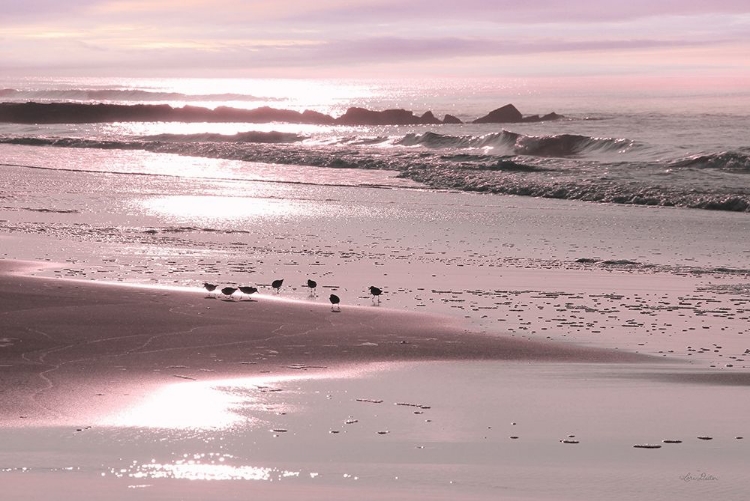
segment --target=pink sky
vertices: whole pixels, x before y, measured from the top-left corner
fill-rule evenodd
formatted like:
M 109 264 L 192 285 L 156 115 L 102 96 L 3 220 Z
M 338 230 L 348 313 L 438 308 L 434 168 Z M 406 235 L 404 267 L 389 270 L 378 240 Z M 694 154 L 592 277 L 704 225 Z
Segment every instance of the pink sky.
M 32 75 L 313 77 L 436 76 L 503 77 L 637 77 L 657 80 L 671 77 L 714 78 L 746 82 L 750 74 L 750 3 L 746 0 L 631 0 L 627 1 L 597 0 L 557 1 L 463 0 L 459 2 L 440 0 L 309 0 L 183 0 L 12 0 L 4 2 L 0 23 L 0 72 L 9 75 Z

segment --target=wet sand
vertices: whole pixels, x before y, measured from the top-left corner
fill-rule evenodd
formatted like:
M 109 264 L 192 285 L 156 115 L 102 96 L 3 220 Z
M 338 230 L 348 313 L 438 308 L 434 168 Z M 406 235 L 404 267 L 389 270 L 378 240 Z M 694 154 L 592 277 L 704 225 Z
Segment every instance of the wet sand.
M 614 350 L 476 332 L 462 328 L 457 319 L 388 309 L 344 305 L 339 312 L 324 304 L 284 299 L 268 294 L 228 297 L 185 288 L 153 288 L 25 276 L 21 274 L 44 266 L 14 261 L 3 261 L 0 276 L 0 314 L 3 320 L 2 391 L 4 397 L 3 416 L 6 420 L 59 420 L 81 406 L 76 398 L 106 397 L 105 387 L 115 384 L 171 382 L 177 377 L 190 380 L 291 372 L 308 367 L 316 368 L 389 361 L 462 360 L 505 360 L 619 363 L 658 361 L 655 357 Z M 88 395 L 77 390 L 85 386 Z
M 0 215 L 0 421 L 0 483 L 13 499 L 106 499 L 576 499 L 744 499 L 749 478 L 744 466 L 748 443 L 746 392 L 750 374 L 748 258 L 745 215 L 665 209 L 636 208 L 412 190 L 250 183 L 230 187 L 215 179 L 176 183 L 166 178 L 14 171 Z M 223 286 L 254 285 L 261 291 L 251 297 L 207 297 L 204 280 Z M 329 293 L 342 296 L 341 312 L 330 311 Z M 369 284 L 384 288 L 379 304 L 366 292 Z M 304 286 L 309 277 L 319 281 L 317 297 Z M 286 279 L 279 295 L 270 286 L 276 278 Z
M 12 499 L 44 499 L 65 491 L 64 499 L 93 499 L 106 490 L 108 499 L 243 499 L 254 496 L 282 499 L 498 499 L 634 499 L 647 493 L 650 499 L 700 499 L 716 495 L 742 496 L 748 475 L 741 466 L 748 447 L 745 418 L 750 410 L 746 397 L 747 371 L 713 371 L 684 357 L 662 357 L 562 340 L 534 339 L 471 330 L 457 318 L 413 313 L 381 307 L 344 305 L 338 313 L 322 302 L 281 298 L 267 291 L 250 298 L 221 298 L 196 288 L 133 286 L 27 275 L 61 265 L 4 260 L 0 276 L 2 435 L 3 483 Z M 589 310 L 583 323 L 599 314 Z

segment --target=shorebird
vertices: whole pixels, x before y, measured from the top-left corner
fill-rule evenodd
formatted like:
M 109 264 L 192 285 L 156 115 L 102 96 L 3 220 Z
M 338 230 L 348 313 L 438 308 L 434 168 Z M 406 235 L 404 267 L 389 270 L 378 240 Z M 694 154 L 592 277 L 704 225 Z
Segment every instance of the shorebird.
M 369 290 L 373 297 L 373 299 L 377 298 L 378 305 L 380 302 L 379 296 L 382 294 L 382 291 L 379 287 L 371 286 L 370 285 Z
M 307 286 L 310 290 L 310 295 L 312 296 L 316 295 L 316 292 L 317 282 L 313 280 L 309 279 L 307 281 Z
M 221 289 L 221 293 L 225 296 L 229 298 L 233 297 L 232 296 L 238 289 L 234 287 L 225 287 Z
M 212 293 L 216 290 L 217 286 L 217 285 L 209 283 L 204 283 L 203 286 L 207 291 L 207 293 L 208 293 L 206 297 L 212 297 Z
M 253 294 L 258 292 L 258 288 L 251 286 L 239 286 L 238 288 L 243 295 L 247 295 L 249 296 Z
M 280 280 L 274 280 L 272 283 L 272 288 L 276 291 L 277 295 L 280 291 L 280 287 L 282 286 L 284 280 L 282 279 L 278 279 Z
M 331 310 L 334 311 L 340 311 L 340 305 L 339 307 L 340 299 L 337 295 L 333 294 L 332 293 L 329 297 L 330 303 L 331 301 L 332 306 Z M 333 309 L 336 308 L 336 310 Z

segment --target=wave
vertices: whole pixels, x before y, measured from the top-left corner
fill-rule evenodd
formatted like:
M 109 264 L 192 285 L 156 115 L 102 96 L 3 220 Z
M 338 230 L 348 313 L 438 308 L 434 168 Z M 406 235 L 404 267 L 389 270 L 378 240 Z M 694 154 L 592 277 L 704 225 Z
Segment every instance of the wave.
M 697 155 L 674 161 L 669 166 L 675 168 L 710 169 L 739 173 L 746 173 L 750 174 L 750 154 L 746 154 L 741 152 L 721 152 L 721 153 Z
M 691 188 L 683 189 L 676 187 L 653 186 L 643 181 L 622 182 L 602 180 L 593 181 L 570 177 L 557 179 L 545 174 L 543 169 L 506 170 L 499 173 L 491 172 L 487 175 L 471 175 L 457 170 L 439 169 L 428 170 L 414 167 L 401 175 L 434 188 L 452 189 L 473 192 L 584 201 L 589 202 L 686 208 L 741 212 L 750 212 L 750 191 L 731 193 L 700 191 Z M 560 171 L 556 170 L 553 175 L 559 175 Z
M 200 94 L 187 94 L 175 92 L 152 91 L 135 89 L 57 89 L 35 90 L 22 90 L 8 88 L 0 90 L 0 98 L 8 100 L 72 101 L 80 102 L 89 101 L 122 102 L 158 102 L 181 101 L 187 102 L 204 101 L 281 101 L 281 99 L 255 96 L 246 94 L 234 93 Z
M 582 135 L 562 134 L 561 135 L 539 136 L 518 136 L 514 147 L 516 154 L 551 157 L 566 157 L 594 153 L 624 152 L 634 148 L 637 144 L 632 140 L 621 138 L 596 138 Z
M 294 133 L 287 133 L 275 131 L 266 132 L 256 131 L 249 131 L 229 135 L 213 133 L 181 134 L 163 134 L 144 136 L 138 138 L 144 141 L 179 142 L 217 142 L 240 143 L 292 143 L 301 141 L 307 138 Z
M 300 138 L 274 134 L 222 136 L 220 141 L 205 141 L 210 136 L 198 135 L 201 140 L 191 135 L 164 135 L 125 141 L 104 141 L 76 138 L 0 137 L 0 143 L 52 147 L 140 150 L 156 153 L 263 163 L 317 167 L 386 170 L 397 171 L 399 177 L 410 179 L 432 188 L 621 204 L 671 206 L 730 211 L 750 212 L 750 187 L 725 176 L 746 171 L 749 156 L 739 152 L 700 156 L 681 161 L 683 165 L 700 168 L 669 169 L 678 163 L 673 160 L 658 162 L 601 162 L 578 158 L 483 153 L 477 154 L 455 148 L 456 142 L 508 141 L 510 137 L 523 138 L 529 137 L 506 132 L 480 138 L 453 138 L 443 135 L 410 135 L 399 139 L 405 143 L 436 142 L 455 146 L 435 150 L 373 147 L 351 144 L 357 142 L 348 137 L 348 144 L 318 145 L 298 141 Z M 619 140 L 597 140 L 583 136 L 568 136 L 577 148 L 614 148 Z M 706 169 L 713 169 L 710 176 L 705 175 Z
M 394 144 L 407 147 L 420 146 L 435 149 L 478 149 L 490 147 L 509 147 L 513 145 L 519 135 L 508 131 L 501 131 L 503 132 L 489 134 L 481 136 L 454 136 L 441 134 L 433 132 L 417 133 L 407 134 L 402 138 L 394 142 Z
M 592 153 L 621 152 L 632 149 L 637 145 L 633 141 L 625 139 L 602 139 L 585 136 L 563 135 L 541 136 L 528 136 L 508 131 L 478 136 L 454 136 L 428 132 L 418 134 L 414 133 L 392 140 L 391 145 L 407 147 L 422 147 L 432 150 L 460 151 L 465 150 L 492 150 L 492 156 L 505 155 L 514 155 L 567 158 Z M 43 138 L 35 137 L 6 139 L 0 139 L 0 142 L 12 142 L 16 144 L 96 148 L 119 148 L 126 149 L 139 148 L 150 149 L 140 143 L 237 143 L 295 143 L 309 139 L 296 133 L 249 131 L 232 134 L 205 133 L 187 134 L 163 134 L 142 136 L 130 141 L 117 142 L 107 141 L 98 141 L 74 138 Z M 388 136 L 358 137 L 346 136 L 322 143 L 331 146 L 353 147 L 386 144 L 389 140 Z M 464 156 L 464 160 L 479 160 L 478 155 Z M 193 148 L 187 144 L 184 149 L 187 155 Z M 449 156 L 458 160 L 461 154 L 457 153 Z
M 547 157 L 568 157 L 577 156 L 588 153 L 605 153 L 629 151 L 639 146 L 635 141 L 623 138 L 597 138 L 581 135 L 563 134 L 559 135 L 537 136 L 525 135 L 503 130 L 502 132 L 478 136 L 453 136 L 430 132 L 418 134 L 409 134 L 394 143 L 403 146 L 420 146 L 434 149 L 443 148 L 466 149 L 498 148 L 517 155 L 523 155 Z

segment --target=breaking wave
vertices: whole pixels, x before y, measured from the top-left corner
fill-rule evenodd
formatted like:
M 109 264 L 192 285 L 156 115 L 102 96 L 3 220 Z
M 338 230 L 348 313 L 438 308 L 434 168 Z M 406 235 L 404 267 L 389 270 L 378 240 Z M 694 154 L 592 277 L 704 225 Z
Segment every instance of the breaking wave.
M 292 143 L 301 141 L 307 138 L 294 133 L 287 133 L 275 131 L 265 132 L 251 131 L 249 132 L 243 132 L 230 135 L 213 133 L 183 134 L 164 134 L 145 136 L 138 138 L 145 141 L 158 142 L 223 142 L 246 143 Z
M 419 146 L 436 149 L 444 148 L 465 149 L 479 149 L 494 148 L 518 155 L 524 155 L 548 157 L 568 157 L 594 153 L 622 152 L 631 150 L 637 146 L 636 142 L 628 139 L 618 138 L 597 138 L 581 135 L 563 134 L 559 135 L 537 136 L 524 135 L 504 130 L 500 132 L 479 136 L 453 136 L 427 132 L 420 134 L 408 134 L 394 143 L 403 146 Z
M 566 135 L 534 137 L 503 131 L 482 136 L 453 136 L 435 133 L 411 134 L 396 138 L 347 136 L 325 144 L 316 143 L 296 134 L 273 132 L 250 132 L 233 135 L 203 134 L 190 135 L 168 134 L 117 141 L 106 141 L 78 138 L 0 137 L 0 143 L 50 147 L 140 150 L 157 153 L 262 163 L 335 168 L 397 170 L 399 177 L 410 179 L 432 188 L 622 204 L 669 206 L 731 211 L 750 212 L 750 187 L 735 180 L 736 174 L 749 172 L 750 156 L 738 151 L 703 155 L 680 159 L 623 161 L 620 155 L 589 157 L 583 152 L 639 147 L 634 141 L 615 139 L 598 139 L 585 136 Z M 382 148 L 384 142 L 394 147 Z
M 750 154 L 738 152 L 724 152 L 720 153 L 703 155 L 697 155 L 675 161 L 671 163 L 671 167 L 678 168 L 707 169 L 714 169 L 731 172 L 742 173 L 750 173 Z

